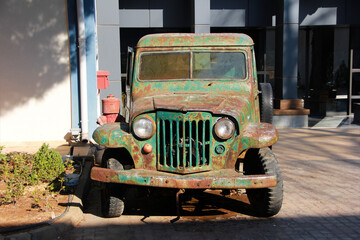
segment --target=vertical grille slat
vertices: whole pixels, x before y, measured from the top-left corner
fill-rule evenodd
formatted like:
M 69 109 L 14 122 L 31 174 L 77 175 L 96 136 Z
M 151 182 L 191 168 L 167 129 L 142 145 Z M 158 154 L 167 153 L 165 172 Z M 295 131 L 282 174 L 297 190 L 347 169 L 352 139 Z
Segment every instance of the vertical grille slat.
M 187 154 L 189 158 L 189 162 L 188 160 L 187 165 L 188 163 L 187 168 L 188 166 L 191 170 L 192 164 L 192 154 L 193 156 L 192 151 L 193 153 L 192 144 L 193 146 L 192 141 L 192 123 L 190 120 L 188 123 L 189 127 L 189 131 L 188 133 L 189 139 L 188 143 L 189 145 L 189 149 L 188 153 L 190 154 Z
M 166 140 L 165 122 L 165 121 L 162 121 L 162 132 L 161 130 L 162 136 L 162 141 L 163 157 L 163 161 L 164 163 L 162 164 L 166 165 L 166 146 L 165 142 L 166 144 L 165 138 Z
M 202 143 L 203 145 L 202 150 L 202 159 L 205 159 L 205 146 L 204 148 L 205 144 L 205 123 L 206 122 L 202 121 L 202 129 L 203 127 L 202 134 L 203 132 L 202 137 Z M 201 163 L 204 164 L 204 162 Z
M 169 141 L 168 141 L 170 144 L 169 148 L 170 166 L 173 167 L 174 167 L 173 160 L 173 153 L 172 155 L 173 149 L 173 127 L 172 129 L 173 125 L 173 121 L 170 121 L 169 124 Z
M 195 122 L 195 126 L 196 130 L 195 132 L 197 133 L 196 136 L 195 147 L 196 145 L 196 156 L 199 156 L 199 139 L 198 141 L 199 137 L 198 124 L 200 122 Z M 198 157 L 196 157 L 196 166 L 200 165 L 199 164 L 199 162 L 200 158 Z
M 211 130 L 211 117 L 210 113 L 197 113 L 157 112 L 157 124 L 158 128 L 157 132 L 158 136 L 157 144 L 158 164 L 158 170 L 181 173 L 190 173 L 210 170 L 211 166 L 210 142 Z
M 179 133 L 180 135 L 179 130 L 179 123 L 180 122 L 176 121 L 176 166 L 179 166 L 180 162 L 180 142 L 179 138 L 180 140 Z
M 184 168 L 186 165 L 186 142 L 184 136 L 186 136 L 186 123 L 187 122 L 183 121 L 183 130 L 182 128 L 183 132 L 182 130 L 183 133 L 181 138 L 182 142 L 182 151 L 183 149 L 182 155 L 183 153 L 182 158 L 182 165 L 180 165 Z

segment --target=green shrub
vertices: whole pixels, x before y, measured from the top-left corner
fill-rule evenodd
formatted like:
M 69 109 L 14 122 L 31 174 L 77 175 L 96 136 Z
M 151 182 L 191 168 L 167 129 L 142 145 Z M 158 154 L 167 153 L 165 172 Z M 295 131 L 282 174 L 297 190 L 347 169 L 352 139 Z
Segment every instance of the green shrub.
M 33 160 L 34 159 L 32 154 L 22 153 L 16 152 L 12 152 L 6 155 L 0 153 L 0 170 L 1 180 L 5 181 L 7 186 L 7 190 L 5 192 L 5 196 L 3 196 L 2 203 L 6 203 L 15 202 L 17 198 L 23 194 L 26 186 L 32 185 L 36 183 L 36 182 L 33 178 L 31 173 Z
M 39 150 L 37 152 L 34 157 L 33 170 L 34 178 L 39 181 L 50 183 L 57 179 L 60 176 L 64 173 L 65 169 L 61 155 L 56 151 L 52 149 L 49 149 L 49 146 L 47 144 L 43 144 Z
M 48 185 L 46 191 L 62 190 L 62 184 L 64 181 L 64 176 L 65 168 L 61 156 L 57 151 L 50 149 L 47 144 L 43 144 L 39 150 L 34 154 L 16 152 L 12 152 L 7 154 L 1 154 L 3 147 L 0 146 L 0 179 L 6 183 L 7 189 L 2 195 L 2 199 L 1 204 L 15 203 L 17 198 L 24 194 L 25 187 L 35 185 L 41 183 L 47 183 Z

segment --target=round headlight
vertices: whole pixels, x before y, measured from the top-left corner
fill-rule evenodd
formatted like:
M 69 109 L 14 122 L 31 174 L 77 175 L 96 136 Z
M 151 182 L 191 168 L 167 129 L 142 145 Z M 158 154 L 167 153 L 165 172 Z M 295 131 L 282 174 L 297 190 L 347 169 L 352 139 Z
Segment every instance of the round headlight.
M 233 135 L 235 131 L 235 124 L 230 120 L 226 118 L 223 118 L 216 122 L 215 127 L 216 128 L 214 128 L 216 136 L 220 138 L 225 140 L 231 138 Z
M 133 124 L 133 131 L 135 135 L 139 138 L 143 139 L 147 139 L 153 136 L 155 128 L 154 124 L 150 119 L 146 118 L 137 118 Z

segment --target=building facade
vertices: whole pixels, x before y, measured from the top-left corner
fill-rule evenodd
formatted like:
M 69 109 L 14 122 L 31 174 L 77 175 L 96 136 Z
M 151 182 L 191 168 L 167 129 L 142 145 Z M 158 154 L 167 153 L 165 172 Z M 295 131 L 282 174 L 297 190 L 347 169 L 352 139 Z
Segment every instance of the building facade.
M 67 132 L 85 131 L 90 135 L 97 125 L 96 120 L 100 113 L 99 100 L 111 93 L 120 99 L 124 86 L 123 82 L 126 69 L 127 48 L 136 46 L 137 41 L 143 36 L 150 33 L 179 32 L 211 33 L 228 32 L 245 33 L 251 36 L 255 43 L 258 73 L 260 81 L 272 83 L 275 99 L 302 99 L 306 108 L 310 109 L 311 115 L 320 116 L 347 114 L 351 111 L 349 98 L 353 103 L 360 100 L 360 75 L 355 73 L 350 83 L 350 59 L 352 54 L 353 68 L 360 68 L 360 2 L 355 0 L 219 0 L 65 0 L 46 1 L 42 0 L 23 1 L 17 0 L 5 0 L 0 3 L 0 22 L 1 36 L 0 52 L 3 57 L 0 66 L 0 142 L 35 141 L 61 140 Z M 96 74 L 98 70 L 109 71 L 110 86 L 104 90 L 97 90 Z
M 353 49 L 353 59 L 355 68 L 359 68 L 360 62 L 360 16 L 356 13 L 360 8 L 360 2 L 355 0 L 336 1 L 332 0 L 258 0 L 254 1 L 244 0 L 191 0 L 186 1 L 144 0 L 136 1 L 126 0 L 114 1 L 97 1 L 97 20 L 99 59 L 99 68 L 110 70 L 111 87 L 104 94 L 111 92 L 120 92 L 121 86 L 121 73 L 125 73 L 127 46 L 135 47 L 136 43 L 143 35 L 151 33 L 174 32 L 216 33 L 221 32 L 239 32 L 248 34 L 254 39 L 259 79 L 271 83 L 274 90 L 275 97 L 279 99 L 304 99 L 304 108 L 309 108 L 312 115 L 322 116 L 326 115 L 347 114 L 349 110 L 349 95 L 351 94 L 354 102 L 360 96 L 360 79 L 355 73 L 351 84 L 349 80 L 350 60 L 350 53 Z

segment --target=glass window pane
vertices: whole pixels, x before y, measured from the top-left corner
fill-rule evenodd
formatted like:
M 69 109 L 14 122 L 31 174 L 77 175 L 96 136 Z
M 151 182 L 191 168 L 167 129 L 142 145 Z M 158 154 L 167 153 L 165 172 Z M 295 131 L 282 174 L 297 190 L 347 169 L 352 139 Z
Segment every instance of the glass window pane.
M 154 54 L 145 54 L 141 56 L 140 77 L 141 80 L 153 80 L 176 79 L 188 79 L 190 76 L 190 53 L 156 53 Z
M 200 53 L 194 53 L 193 74 L 193 79 L 242 79 L 246 78 L 246 63 L 245 54 L 241 52 L 202 52 Z

